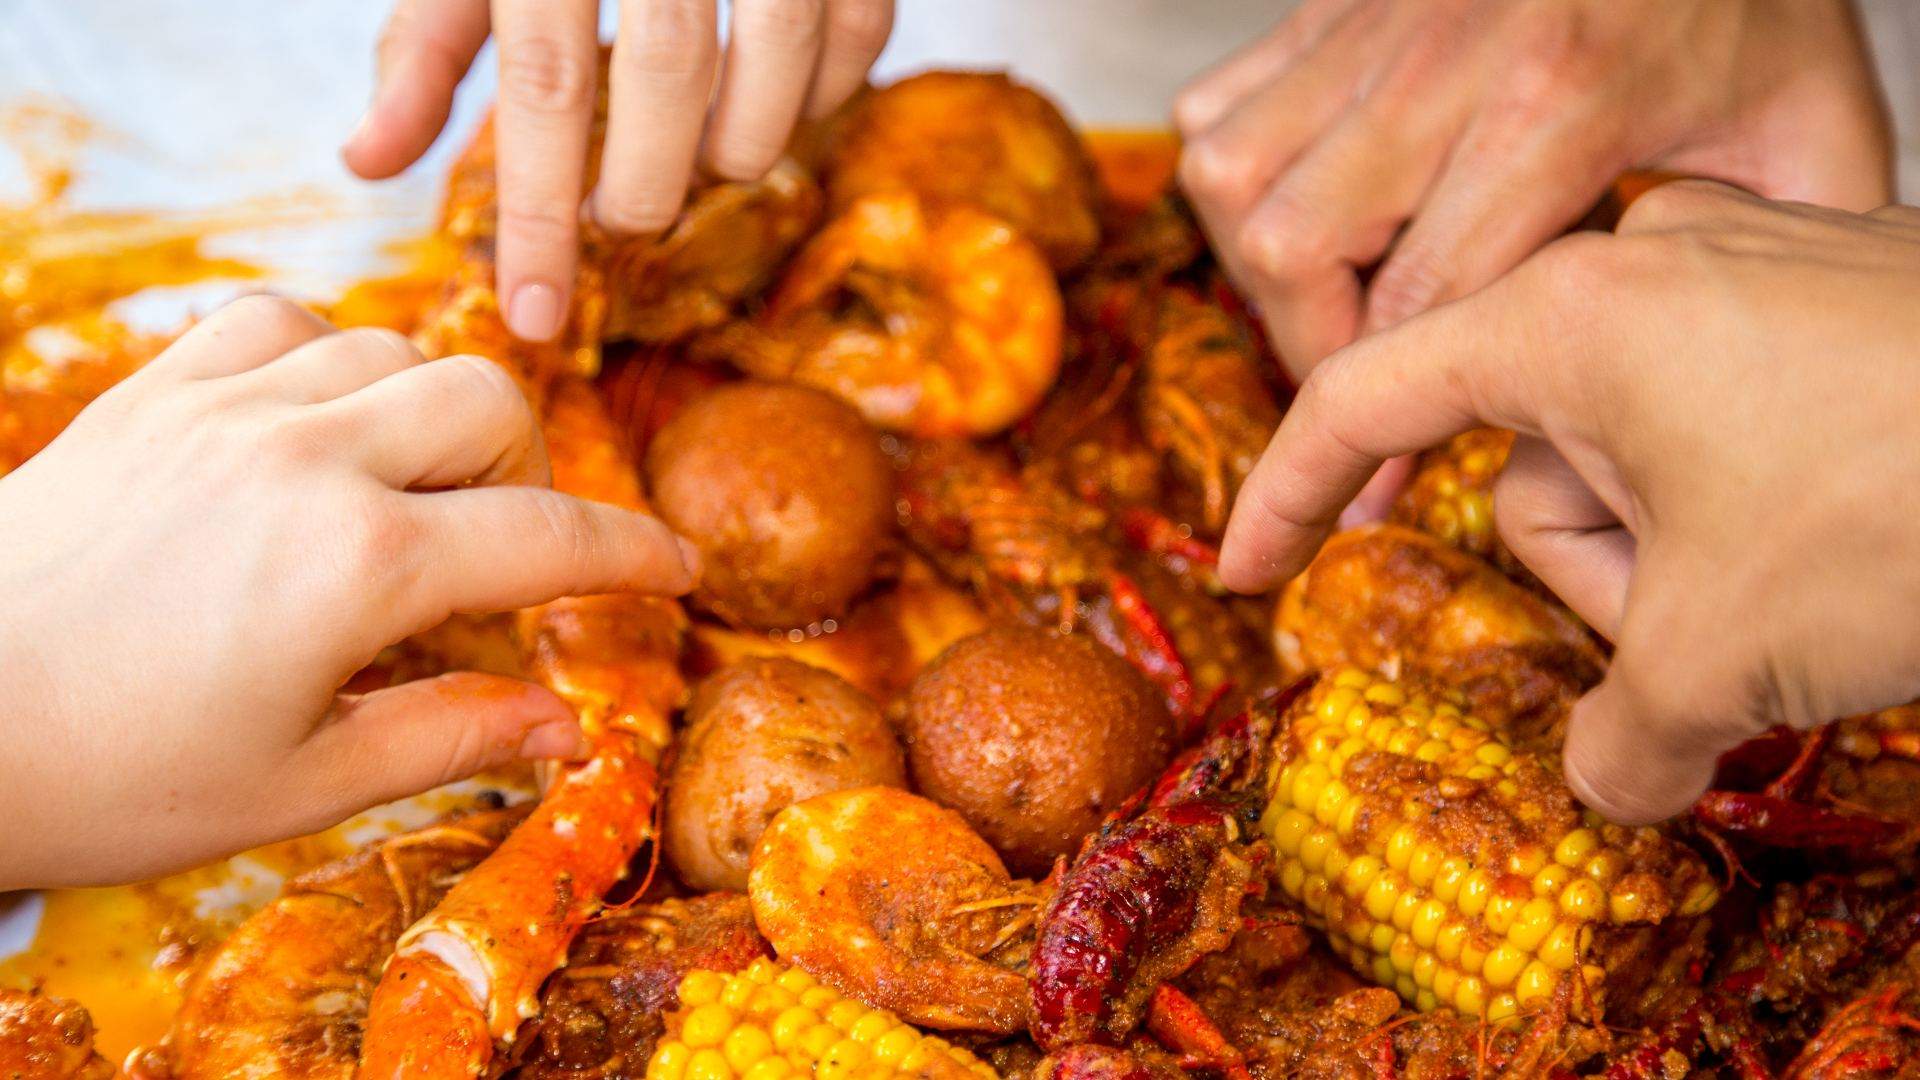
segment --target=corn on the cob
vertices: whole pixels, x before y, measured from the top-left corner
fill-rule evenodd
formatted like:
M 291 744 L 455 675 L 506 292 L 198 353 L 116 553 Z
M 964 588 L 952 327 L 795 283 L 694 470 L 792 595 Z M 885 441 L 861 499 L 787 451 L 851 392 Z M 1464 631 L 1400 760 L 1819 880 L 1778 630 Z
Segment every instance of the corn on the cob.
M 1704 913 L 1719 897 L 1699 858 L 1653 831 L 1614 827 L 1576 805 L 1550 767 L 1514 750 L 1495 732 L 1456 704 L 1351 668 L 1325 677 L 1292 711 L 1271 772 L 1263 829 L 1275 846 L 1278 883 L 1357 969 L 1423 1010 L 1446 1006 L 1501 1022 L 1552 996 L 1564 978 L 1577 975 L 1587 983 L 1575 1004 L 1600 1003 L 1605 985 L 1604 936 L 1620 928 Z
M 1394 506 L 1393 521 L 1414 527 L 1465 551 L 1495 560 L 1501 552 L 1493 517 L 1492 488 L 1507 459 L 1514 433 L 1496 429 L 1475 429 L 1454 438 L 1446 445 L 1422 456 L 1413 477 Z
M 921 1032 L 889 1013 L 844 996 L 798 969 L 761 959 L 736 974 L 699 970 L 686 974 L 678 989 L 680 1008 L 668 1017 L 667 1030 L 647 1064 L 646 1080 L 785 1080 L 815 1076 L 821 1080 L 891 1080 L 909 1077 L 931 1080 L 980 1080 L 998 1075 L 987 1063 L 941 1039 Z

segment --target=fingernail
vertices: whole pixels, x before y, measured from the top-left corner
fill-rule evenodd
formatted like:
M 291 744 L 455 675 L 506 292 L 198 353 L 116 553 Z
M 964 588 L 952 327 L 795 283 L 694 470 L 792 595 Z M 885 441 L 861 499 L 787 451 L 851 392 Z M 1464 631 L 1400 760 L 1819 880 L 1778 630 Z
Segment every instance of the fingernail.
M 587 754 L 586 741 L 577 722 L 568 720 L 545 724 L 531 730 L 523 737 L 519 749 L 519 757 L 530 760 L 545 759 L 576 760 Z
M 692 542 L 683 537 L 675 536 L 682 562 L 688 576 L 688 588 L 698 585 L 703 569 L 702 559 L 698 549 Z
M 508 328 L 519 339 L 532 342 L 547 342 L 558 336 L 564 311 L 563 297 L 558 289 L 545 283 L 534 282 L 521 285 L 512 293 L 506 312 Z

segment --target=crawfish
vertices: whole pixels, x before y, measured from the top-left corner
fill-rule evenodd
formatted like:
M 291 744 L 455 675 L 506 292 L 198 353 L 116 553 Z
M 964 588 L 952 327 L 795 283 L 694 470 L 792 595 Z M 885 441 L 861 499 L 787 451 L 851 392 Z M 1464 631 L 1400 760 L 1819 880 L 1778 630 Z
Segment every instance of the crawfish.
M 1206 954 L 1223 948 L 1239 927 L 1241 901 L 1263 881 L 1264 846 L 1247 840 L 1260 811 L 1253 793 L 1264 770 L 1264 751 L 1278 721 L 1277 702 L 1263 700 L 1220 726 L 1207 740 L 1176 760 L 1153 788 L 1091 838 L 1067 870 L 1042 917 L 1032 956 L 1029 983 L 1032 1035 L 1040 1048 L 1055 1052 L 1083 1042 L 1115 1044 L 1140 1021 L 1162 984 Z M 1191 1015 L 1184 1022 L 1169 1017 L 1169 1030 L 1197 1030 Z M 1162 996 L 1160 1012 L 1187 1012 L 1175 1000 Z M 1223 1040 L 1209 1048 L 1214 1057 L 1233 1061 Z

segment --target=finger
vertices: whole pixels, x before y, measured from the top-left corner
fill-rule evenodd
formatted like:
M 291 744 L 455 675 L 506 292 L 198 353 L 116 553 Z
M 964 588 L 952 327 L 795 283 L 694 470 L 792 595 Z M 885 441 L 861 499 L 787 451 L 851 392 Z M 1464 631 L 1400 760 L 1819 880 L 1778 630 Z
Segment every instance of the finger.
M 1364 0 L 1307 0 L 1270 32 L 1232 54 L 1182 88 L 1176 96 L 1173 107 L 1173 119 L 1182 138 L 1191 139 L 1208 130 L 1251 95 L 1257 87 L 1277 77 L 1317 44 L 1333 25 Z
M 1417 458 L 1413 455 L 1405 455 L 1387 460 L 1341 513 L 1338 522 L 1338 527 L 1343 530 L 1385 521 L 1391 513 L 1393 505 L 1415 469 Z
M 610 65 L 610 100 L 608 124 L 600 175 L 592 199 L 593 214 L 600 224 L 618 233 L 641 234 L 665 229 L 678 213 L 689 183 L 711 94 L 718 48 L 714 0 L 625 0 Z
M 576 715 L 552 691 L 520 680 L 475 673 L 453 673 L 359 695 L 341 695 L 326 719 L 295 755 L 287 783 L 291 804 L 300 807 L 314 829 L 327 826 L 361 811 L 518 761 L 577 757 L 585 751 Z
M 493 612 L 532 606 L 561 597 L 619 591 L 672 595 L 686 593 L 696 582 L 697 556 L 663 524 L 647 515 L 534 487 L 505 486 L 465 488 L 410 497 L 433 558 L 422 568 L 418 608 L 422 621 L 429 625 L 454 612 Z
M 462 483 L 547 485 L 552 478 L 535 416 L 515 381 L 497 364 L 479 356 L 461 355 L 428 362 L 392 375 L 329 404 L 328 411 L 339 423 L 339 438 L 379 480 L 397 489 L 445 487 Z
M 584 170 L 595 103 L 598 64 L 597 5 L 580 0 L 551 3 L 495 0 L 493 18 L 499 51 L 500 92 L 496 115 L 500 209 L 498 223 L 498 292 L 505 299 L 507 324 L 516 337 L 530 341 L 550 341 L 564 324 L 573 281 Z
M 820 119 L 831 113 L 866 83 L 869 71 L 884 48 L 890 35 L 894 17 L 894 0 L 828 0 L 819 66 L 804 104 L 803 115 L 809 119 Z
M 1384 37 L 1375 33 L 1379 19 L 1363 9 L 1331 31 L 1326 39 L 1297 64 L 1257 89 L 1205 132 L 1186 140 L 1178 165 L 1179 179 L 1230 272 L 1237 272 L 1236 251 L 1240 234 L 1240 220 L 1262 193 L 1324 128 L 1349 107 L 1361 83 L 1387 52 Z
M 137 374 L 134 378 L 210 379 L 242 373 L 265 365 L 289 351 L 333 332 L 332 325 L 297 303 L 270 294 L 255 294 L 236 299 L 201 320 Z
M 1259 592 L 1278 584 L 1303 568 L 1346 506 L 1385 460 L 1435 445 L 1476 425 L 1535 430 L 1534 408 L 1521 392 L 1513 359 L 1518 349 L 1529 365 L 1561 363 L 1544 342 L 1554 336 L 1534 330 L 1528 320 L 1545 317 L 1528 282 L 1511 281 L 1357 343 L 1330 358 L 1308 377 L 1239 495 L 1224 538 L 1219 570 L 1223 583 L 1238 591 Z
M 323 335 L 286 353 L 270 363 L 243 376 L 275 396 L 305 405 L 335 399 L 423 362 L 421 354 L 406 336 L 385 328 L 359 327 Z
M 364 179 L 390 178 L 414 162 L 430 147 L 447 122 L 456 89 L 488 35 L 489 23 L 487 0 L 399 0 L 382 33 L 377 48 L 377 85 L 371 106 L 341 150 L 348 167 Z
M 719 176 L 734 180 L 758 179 L 779 157 L 798 118 L 817 65 L 824 40 L 825 0 L 735 0 L 727 48 L 712 120 L 707 132 L 704 154 L 705 163 Z
M 1512 112 L 1490 112 L 1473 121 L 1426 201 L 1369 284 L 1365 332 L 1392 326 L 1432 306 L 1480 289 L 1573 225 L 1602 195 L 1625 161 L 1604 117 L 1568 114 L 1559 122 L 1541 125 L 1536 117 L 1511 121 Z
M 1636 552 L 1636 540 L 1594 490 L 1547 440 L 1530 436 L 1517 437 L 1494 489 L 1493 502 L 1497 529 L 1510 550 L 1584 621 L 1609 640 L 1617 640 Z
M 1242 283 L 1256 299 L 1276 350 L 1297 382 L 1321 359 L 1357 336 L 1361 312 L 1360 268 L 1375 263 L 1421 200 L 1450 148 L 1454 110 L 1436 101 L 1416 103 L 1394 89 L 1384 88 L 1346 114 L 1276 182 L 1244 219 L 1240 251 Z
M 1652 823 L 1678 814 L 1693 804 L 1710 783 L 1720 754 L 1770 727 L 1732 665 L 1747 652 L 1735 641 L 1738 631 L 1726 625 L 1724 614 L 1699 596 L 1698 577 L 1656 571 L 1635 577 L 1619 644 L 1605 681 L 1574 706 L 1564 753 L 1566 779 L 1580 800 L 1612 821 L 1632 825 Z M 1683 606 L 1669 601 L 1676 594 L 1686 597 Z

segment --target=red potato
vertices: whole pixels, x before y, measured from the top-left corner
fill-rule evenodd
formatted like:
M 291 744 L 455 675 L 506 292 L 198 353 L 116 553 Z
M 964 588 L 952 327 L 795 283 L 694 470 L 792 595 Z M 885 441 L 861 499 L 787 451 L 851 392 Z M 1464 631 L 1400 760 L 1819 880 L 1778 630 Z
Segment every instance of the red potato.
M 1056 857 L 1068 854 L 1117 804 L 1157 776 L 1174 750 L 1174 728 L 1159 692 L 1124 661 L 1088 639 L 1023 628 L 992 629 L 954 643 L 923 672 L 911 688 L 905 729 L 909 767 L 916 791 L 959 812 L 1019 874 L 1045 874 Z
M 729 665 L 701 683 L 693 696 L 667 779 L 662 839 L 666 855 L 682 881 L 696 890 L 746 890 L 749 858 L 768 822 L 784 807 L 822 793 L 872 785 L 905 787 L 906 777 L 902 748 L 889 723 L 873 701 L 834 674 L 784 658 L 756 658 Z
M 722 386 L 692 402 L 656 435 L 647 454 L 645 473 L 660 518 L 699 549 L 705 569 L 695 599 L 727 622 L 762 629 L 792 629 L 845 613 L 849 602 L 871 583 L 894 522 L 892 470 L 873 431 L 851 407 L 822 392 L 799 386 L 749 381 Z

